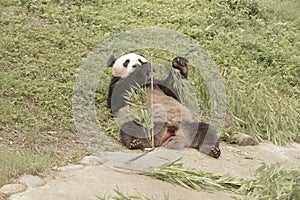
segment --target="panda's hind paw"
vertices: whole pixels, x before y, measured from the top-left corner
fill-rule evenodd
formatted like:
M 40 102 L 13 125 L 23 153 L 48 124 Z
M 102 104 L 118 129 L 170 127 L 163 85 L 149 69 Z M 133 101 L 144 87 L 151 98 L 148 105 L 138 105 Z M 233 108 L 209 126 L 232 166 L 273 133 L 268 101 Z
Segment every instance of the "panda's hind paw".
M 140 149 L 144 150 L 144 147 L 141 141 L 139 140 L 141 139 L 133 139 L 130 143 L 129 149 Z
M 214 146 L 213 146 L 210 151 L 209 154 L 211 156 L 215 158 L 219 158 L 220 154 L 221 156 L 221 152 L 219 148 L 220 147 Z

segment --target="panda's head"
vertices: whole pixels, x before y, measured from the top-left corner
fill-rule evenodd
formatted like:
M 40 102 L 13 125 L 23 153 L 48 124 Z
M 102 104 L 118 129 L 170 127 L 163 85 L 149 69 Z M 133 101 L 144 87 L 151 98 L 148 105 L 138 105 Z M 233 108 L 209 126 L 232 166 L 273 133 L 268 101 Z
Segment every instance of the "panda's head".
M 134 53 L 130 53 L 121 56 L 118 58 L 113 57 L 115 56 L 111 56 L 108 61 L 107 64 L 108 67 L 112 67 L 112 76 L 115 77 L 121 78 L 125 78 L 137 68 L 144 64 L 148 62 L 146 58 L 140 55 Z

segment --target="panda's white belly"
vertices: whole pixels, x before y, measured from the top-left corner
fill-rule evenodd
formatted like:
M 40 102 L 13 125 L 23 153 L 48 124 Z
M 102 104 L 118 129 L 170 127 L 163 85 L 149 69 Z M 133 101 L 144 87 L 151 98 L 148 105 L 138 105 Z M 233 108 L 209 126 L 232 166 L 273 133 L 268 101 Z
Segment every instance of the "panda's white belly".
M 148 100 L 148 108 L 150 111 L 152 107 L 153 109 L 154 117 L 154 123 L 166 123 L 167 126 L 175 126 L 179 127 L 182 122 L 186 123 L 193 122 L 194 122 L 192 114 L 189 109 L 181 104 L 175 99 L 172 97 L 165 95 L 163 91 L 157 86 L 156 86 L 153 91 L 152 96 L 153 94 L 153 107 L 151 105 L 151 92 L 149 88 L 147 96 Z M 130 106 L 128 105 L 124 107 L 123 107 L 116 112 L 115 115 L 118 119 L 118 120 L 121 124 L 134 120 L 130 113 Z M 152 113 L 151 111 L 148 113 Z
M 194 122 L 192 114 L 189 110 L 189 109 L 182 105 L 175 99 L 172 97 L 165 95 L 162 90 L 161 90 L 157 87 L 155 87 L 152 94 L 153 96 L 154 121 L 164 121 L 169 125 L 175 126 L 179 126 L 182 122 Z M 151 93 L 149 90 L 148 94 L 148 98 L 150 98 Z

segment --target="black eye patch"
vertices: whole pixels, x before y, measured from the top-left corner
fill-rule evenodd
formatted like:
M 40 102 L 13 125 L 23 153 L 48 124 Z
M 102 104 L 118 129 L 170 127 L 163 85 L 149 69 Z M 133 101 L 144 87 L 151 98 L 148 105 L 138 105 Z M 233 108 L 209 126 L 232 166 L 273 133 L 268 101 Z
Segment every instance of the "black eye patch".
M 130 62 L 130 60 L 128 58 L 123 64 L 124 67 L 127 67 Z
M 144 62 L 140 59 L 137 60 L 142 64 L 146 64 L 148 62 Z

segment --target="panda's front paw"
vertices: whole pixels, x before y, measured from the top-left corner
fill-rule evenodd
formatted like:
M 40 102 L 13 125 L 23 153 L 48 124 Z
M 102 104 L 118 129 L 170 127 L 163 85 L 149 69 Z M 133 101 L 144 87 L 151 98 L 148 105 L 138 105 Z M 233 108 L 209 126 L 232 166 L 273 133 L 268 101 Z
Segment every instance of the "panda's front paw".
M 221 151 L 220 151 L 219 147 L 215 146 L 212 146 L 210 151 L 209 154 L 211 156 L 215 158 L 219 158 L 220 154 L 221 156 Z
M 172 62 L 172 67 L 176 69 L 180 70 L 181 74 L 187 78 L 188 71 L 188 67 L 187 66 L 188 60 L 185 58 L 181 57 L 177 56 L 179 57 L 175 57 Z
M 129 149 L 140 149 L 144 150 L 144 147 L 142 143 L 139 139 L 133 139 L 130 143 Z

